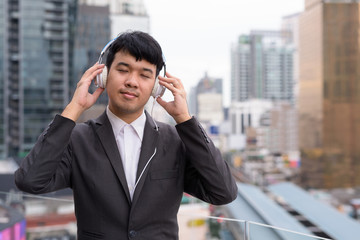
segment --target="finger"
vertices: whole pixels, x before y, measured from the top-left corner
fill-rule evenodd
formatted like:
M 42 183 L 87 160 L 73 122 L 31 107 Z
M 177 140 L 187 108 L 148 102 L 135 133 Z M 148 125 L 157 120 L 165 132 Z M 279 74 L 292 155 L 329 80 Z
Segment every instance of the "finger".
M 87 75 L 93 73 L 95 71 L 100 70 L 98 69 L 103 69 L 105 65 L 106 64 L 99 64 L 98 62 L 96 63 L 85 71 L 84 76 L 85 74 Z
M 170 77 L 166 78 L 162 77 L 159 77 L 159 80 L 165 83 L 167 83 L 173 85 L 175 88 L 182 89 L 184 88 L 182 83 L 181 80 L 175 77 Z
M 164 106 L 168 103 L 161 98 L 162 97 L 157 97 L 156 100 L 159 104 L 161 106 L 164 108 L 166 107 Z
M 90 76 L 91 80 L 92 80 L 104 70 L 104 67 L 100 67 L 102 68 L 99 68 L 92 72 Z
M 169 82 L 165 82 L 165 81 L 159 79 L 160 86 L 161 85 L 163 85 L 164 86 L 174 94 L 175 91 L 177 91 L 177 89 L 173 84 Z
M 79 82 L 87 82 L 88 84 L 92 83 L 90 82 L 95 79 L 95 77 L 103 71 L 105 65 L 103 64 L 99 64 L 97 63 L 91 67 L 85 72 L 83 76 L 80 80 Z
M 172 75 L 168 72 L 167 71 L 165 75 L 167 76 L 165 77 L 172 78 L 176 78 L 176 77 Z
M 181 85 L 182 83 L 181 79 L 172 75 L 168 72 L 166 72 L 166 76 L 167 78 L 176 79 L 176 81 L 178 81 Z
M 97 88 L 93 94 L 92 95 L 96 98 L 94 99 L 98 99 L 98 98 L 102 93 L 105 89 L 103 88 Z

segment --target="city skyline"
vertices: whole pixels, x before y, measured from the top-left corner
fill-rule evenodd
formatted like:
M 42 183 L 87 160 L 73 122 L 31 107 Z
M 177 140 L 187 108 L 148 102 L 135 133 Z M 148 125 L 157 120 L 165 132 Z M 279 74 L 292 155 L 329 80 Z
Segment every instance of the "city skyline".
M 281 0 L 267 1 L 263 0 L 247 1 L 224 0 L 219 7 L 218 1 L 186 1 L 144 0 L 145 6 L 150 18 L 150 33 L 158 40 L 162 47 L 167 61 L 167 68 L 170 73 L 182 79 L 188 92 L 201 79 L 205 72 L 212 76 L 223 79 L 224 99 L 224 106 L 230 105 L 230 58 L 231 44 L 237 41 L 238 37 L 242 34 L 247 34 L 252 30 L 281 30 L 281 25 L 282 17 L 301 12 L 304 8 L 304 0 L 299 0 L 291 1 Z M 184 12 L 186 12 L 186 16 L 184 19 Z
M 360 154 L 357 137 L 360 132 L 360 118 L 355 110 L 360 104 L 360 85 L 356 67 L 360 61 L 357 47 L 360 42 L 358 26 L 359 20 L 360 0 L 350 2 L 355 6 L 333 3 L 348 0 L 275 0 L 271 1 L 259 0 L 248 1 L 226 0 L 219 2 L 211 0 L 188 1 L 142 0 L 106 0 L 130 10 L 116 16 L 119 21 L 114 23 L 111 9 L 103 5 L 66 5 L 77 1 L 37 0 L 33 8 L 19 0 L 0 3 L 0 18 L 9 19 L 7 32 L 0 33 L 0 39 L 6 39 L 0 47 L 4 59 L 0 69 L 5 69 L 0 77 L 0 88 L 6 97 L 1 98 L 5 122 L 0 118 L 0 131 L 12 133 L 0 140 L 0 149 L 8 159 L 0 160 L 1 183 L 0 213 L 9 212 L 9 206 L 26 210 L 26 214 L 0 227 L 0 239 L 19 229 L 23 232 L 27 231 L 27 238 L 34 238 L 46 231 L 56 237 L 50 226 L 55 211 L 67 232 L 59 232 L 59 224 L 55 233 L 64 238 L 76 235 L 74 208 L 70 189 L 49 195 L 36 197 L 17 192 L 13 175 L 18 163 L 38 137 L 39 129 L 46 127 L 53 115 L 62 111 L 84 71 L 97 60 L 101 50 L 113 33 L 114 25 L 119 32 L 132 27 L 127 20 L 140 24 L 135 30 L 150 27 L 148 32 L 158 40 L 164 52 L 169 73 L 181 79 L 187 91 L 188 110 L 202 125 L 202 133 L 218 147 L 238 182 L 237 199 L 232 203 L 206 214 L 220 219 L 205 218 L 196 221 L 214 231 L 211 220 L 216 220 L 221 227 L 241 240 L 246 231 L 252 239 L 271 239 L 289 239 L 287 229 L 300 235 L 291 239 L 305 238 L 300 234 L 327 239 L 350 239 L 360 231 L 360 176 Z M 248 85 L 255 84 L 251 97 L 231 98 L 230 93 L 249 91 L 244 84 L 232 84 L 232 73 L 237 68 Z M 172 117 L 157 103 L 153 111 L 152 97 L 146 108 L 156 121 L 176 124 Z M 84 113 L 78 122 L 97 117 L 106 107 L 108 95 L 104 94 L 90 110 Z M 239 43 L 242 64 L 232 64 L 232 45 Z M 145 4 L 146 14 L 142 15 L 131 11 L 131 1 Z M 248 41 L 251 36 L 256 40 L 265 34 L 276 35 L 276 41 Z M 20 154 L 5 155 L 5 142 L 14 141 L 11 152 Z M 77 37 L 72 31 L 71 16 L 77 16 Z M 195 221 L 187 220 L 186 225 L 193 233 Z M 181 202 L 196 203 L 185 194 Z M 181 234 L 184 228 L 179 227 L 179 239 L 188 239 Z M 100 4 L 104 4 L 105 0 L 86 0 Z M 289 54 L 280 42 L 292 49 Z M 184 213 L 180 210 L 178 214 L 180 223 Z M 254 70 L 252 76 L 247 77 L 248 69 Z M 42 13 L 43 9 L 47 16 L 41 23 Z M 252 50 L 258 57 L 248 58 Z M 165 98 L 171 98 L 171 91 L 167 90 Z M 283 35 L 288 30 L 294 34 Z M 12 11 L 6 14 L 8 5 Z M 292 80 L 296 83 L 291 91 Z M 10 118 L 5 118 L 10 110 Z

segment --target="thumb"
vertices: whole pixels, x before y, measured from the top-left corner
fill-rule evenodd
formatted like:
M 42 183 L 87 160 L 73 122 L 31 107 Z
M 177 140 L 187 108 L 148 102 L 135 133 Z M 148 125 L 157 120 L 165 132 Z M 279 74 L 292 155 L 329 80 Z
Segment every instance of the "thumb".
M 90 104 L 93 105 L 97 100 L 104 90 L 103 88 L 97 88 L 96 91 L 95 90 L 92 94 L 92 98 L 90 99 L 92 99 Z
M 157 97 L 156 100 L 159 104 L 161 106 L 164 108 L 166 107 L 164 106 L 168 103 L 161 98 L 162 97 Z
M 93 91 L 93 96 L 97 99 L 102 93 L 105 89 L 104 88 L 100 88 L 100 87 L 96 89 L 94 93 Z

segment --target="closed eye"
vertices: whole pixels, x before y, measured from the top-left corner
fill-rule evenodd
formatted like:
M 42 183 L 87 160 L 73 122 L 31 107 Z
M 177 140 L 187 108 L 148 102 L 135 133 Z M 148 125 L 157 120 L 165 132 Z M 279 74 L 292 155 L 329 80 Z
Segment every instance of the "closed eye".
M 151 78 L 151 76 L 145 74 L 141 74 L 142 77 L 147 78 Z

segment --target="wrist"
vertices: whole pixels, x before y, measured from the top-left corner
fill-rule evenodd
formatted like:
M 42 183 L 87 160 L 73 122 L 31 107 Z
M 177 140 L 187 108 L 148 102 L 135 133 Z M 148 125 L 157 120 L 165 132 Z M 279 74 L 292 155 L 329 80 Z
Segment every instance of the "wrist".
M 61 116 L 65 117 L 74 121 L 75 123 L 81 115 L 84 111 L 85 110 L 78 105 L 71 102 L 65 107 L 65 108 L 61 114 Z
M 192 117 L 191 118 L 190 114 L 182 114 L 184 115 L 179 115 L 175 117 L 174 118 L 174 119 L 178 125 L 179 124 L 182 123 L 191 119 Z

